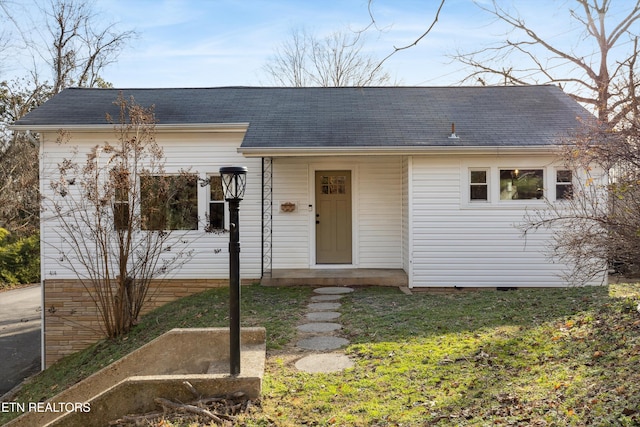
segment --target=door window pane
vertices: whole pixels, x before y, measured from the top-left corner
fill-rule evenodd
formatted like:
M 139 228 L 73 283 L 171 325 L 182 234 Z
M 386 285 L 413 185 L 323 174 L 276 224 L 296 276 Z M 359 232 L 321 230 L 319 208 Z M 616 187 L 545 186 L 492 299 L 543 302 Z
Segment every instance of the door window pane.
M 330 176 L 321 176 L 321 190 L 322 194 L 346 194 L 346 184 L 347 180 L 346 176 Z

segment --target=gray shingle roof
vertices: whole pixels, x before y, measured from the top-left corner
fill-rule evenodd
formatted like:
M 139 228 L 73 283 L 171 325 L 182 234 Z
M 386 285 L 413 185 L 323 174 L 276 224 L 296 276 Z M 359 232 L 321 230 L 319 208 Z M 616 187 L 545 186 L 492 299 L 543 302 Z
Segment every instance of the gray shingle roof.
M 452 146 L 476 147 L 491 146 L 542 146 L 557 143 L 559 137 L 566 136 L 580 124 L 576 117 L 589 118 L 590 114 L 556 86 L 529 86 L 501 87 L 397 87 L 355 88 L 266 88 L 244 87 L 154 89 L 66 89 L 16 123 L 19 127 L 29 126 L 62 128 L 73 125 L 104 125 L 106 111 L 117 117 L 117 108 L 113 103 L 120 92 L 144 106 L 155 105 L 156 117 L 160 125 L 250 123 L 242 148 L 367 147 Z M 451 132 L 451 123 L 455 123 L 458 139 L 447 138 Z

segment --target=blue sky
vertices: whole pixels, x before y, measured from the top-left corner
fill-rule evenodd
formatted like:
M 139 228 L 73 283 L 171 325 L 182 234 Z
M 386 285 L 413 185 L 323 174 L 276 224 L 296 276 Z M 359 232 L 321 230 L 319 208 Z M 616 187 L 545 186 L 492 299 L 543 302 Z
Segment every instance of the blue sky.
M 108 14 L 125 27 L 135 27 L 141 36 L 121 57 L 119 63 L 105 72 L 105 78 L 119 86 L 181 86 L 260 85 L 269 82 L 262 69 L 277 46 L 288 38 L 293 28 L 304 28 L 320 37 L 341 30 L 361 30 L 369 24 L 369 17 L 366 0 L 237 0 L 163 1 L 139 0 L 133 2 L 106 0 L 98 3 L 102 6 L 110 5 Z M 433 79 L 452 72 L 448 67 L 445 71 L 446 51 L 454 48 L 454 40 L 450 31 L 456 27 L 455 22 L 478 13 L 469 0 L 448 0 L 454 13 L 444 10 L 437 32 L 413 49 L 396 55 L 384 65 L 394 79 L 408 85 L 429 84 L 441 84 L 450 80 Z M 382 58 L 393 50 L 393 46 L 411 43 L 431 22 L 439 4 L 437 0 L 418 1 L 376 0 L 374 6 L 375 17 L 383 31 L 368 31 L 366 47 L 377 57 Z M 483 24 L 476 19 L 468 30 Z
M 120 29 L 134 29 L 140 34 L 121 55 L 117 63 L 110 66 L 103 72 L 103 78 L 118 87 L 196 87 L 242 85 L 264 85 L 270 83 L 262 68 L 277 47 L 288 38 L 293 28 L 304 28 L 320 37 L 335 31 L 360 30 L 370 23 L 366 0 L 95 0 L 95 8 L 100 10 L 105 21 L 117 22 Z M 506 29 L 468 0 L 446 0 L 440 19 L 431 33 L 416 46 L 396 54 L 383 65 L 393 80 L 404 85 L 456 85 L 466 73 L 459 63 L 452 63 L 448 56 L 458 50 L 469 51 L 504 39 Z M 431 24 L 440 0 L 373 0 L 373 11 L 380 30 L 367 31 L 367 47 L 375 57 L 382 58 L 392 52 L 394 46 L 401 46 L 412 42 Z M 579 33 L 569 26 L 567 9 L 576 2 L 568 0 L 500 0 L 508 7 L 515 7 L 528 23 L 555 43 L 567 48 L 577 42 Z M 27 67 L 31 65 L 29 59 L 23 59 Z M 15 67 L 10 73 L 21 73 Z M 26 5 L 30 0 L 17 0 Z M 0 78 L 6 78 L 6 69 Z

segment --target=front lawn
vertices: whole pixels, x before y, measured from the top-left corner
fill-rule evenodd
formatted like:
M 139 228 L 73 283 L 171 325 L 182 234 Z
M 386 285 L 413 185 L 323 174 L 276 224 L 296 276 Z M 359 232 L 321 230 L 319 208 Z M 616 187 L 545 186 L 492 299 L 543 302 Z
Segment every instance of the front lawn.
M 342 319 L 346 335 L 353 343 L 346 351 L 356 362 L 356 368 L 340 374 L 316 375 L 297 373 L 288 366 L 275 365 L 267 383 L 262 409 L 279 425 L 351 425 L 374 426 L 483 426 L 487 425 L 530 426 L 640 426 L 640 314 L 635 310 L 640 297 L 640 288 L 637 284 L 611 287 L 537 290 L 462 292 L 443 295 L 431 294 L 404 295 L 393 289 L 365 289 L 357 291 L 345 300 Z
M 523 290 L 502 292 L 493 290 L 405 295 L 395 288 L 360 288 L 342 299 L 342 334 L 352 342 L 344 351 L 355 361 L 355 367 L 337 374 L 310 374 L 298 372 L 293 365 L 301 354 L 290 347 L 295 340 L 295 326 L 302 318 L 312 290 L 305 288 L 268 288 L 257 286 L 243 287 L 243 326 L 266 326 L 268 353 L 262 399 L 247 413 L 237 418 L 238 425 L 257 426 L 401 426 L 572 426 L 640 426 L 640 315 L 636 309 L 640 298 L 640 284 L 590 288 Z M 129 337 L 115 342 L 104 342 L 64 360 L 35 378 L 17 397 L 18 401 L 36 401 L 51 395 L 172 327 L 226 326 L 227 289 L 216 289 L 181 300 L 150 313 Z

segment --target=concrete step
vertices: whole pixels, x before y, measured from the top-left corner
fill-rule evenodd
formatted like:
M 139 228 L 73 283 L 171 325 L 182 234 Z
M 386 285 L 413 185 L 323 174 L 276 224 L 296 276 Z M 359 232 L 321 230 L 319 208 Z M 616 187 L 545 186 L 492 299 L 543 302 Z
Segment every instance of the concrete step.
M 265 286 L 334 286 L 338 287 L 347 286 L 408 286 L 408 279 L 406 273 L 401 269 L 366 269 L 343 268 L 338 269 L 273 269 L 270 274 L 265 274 L 260 283 Z

